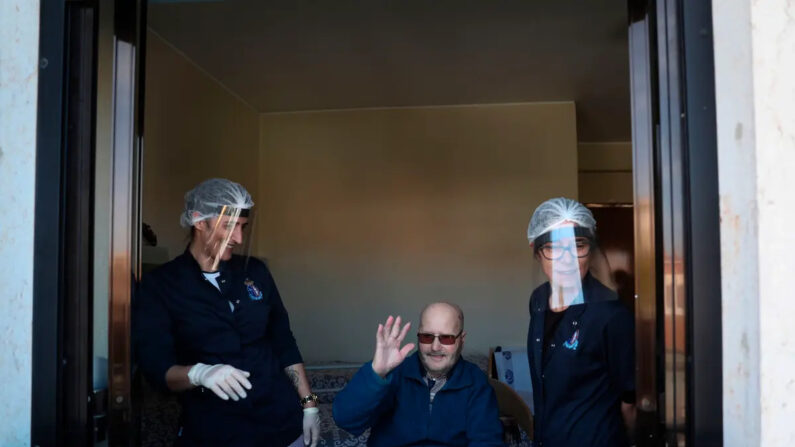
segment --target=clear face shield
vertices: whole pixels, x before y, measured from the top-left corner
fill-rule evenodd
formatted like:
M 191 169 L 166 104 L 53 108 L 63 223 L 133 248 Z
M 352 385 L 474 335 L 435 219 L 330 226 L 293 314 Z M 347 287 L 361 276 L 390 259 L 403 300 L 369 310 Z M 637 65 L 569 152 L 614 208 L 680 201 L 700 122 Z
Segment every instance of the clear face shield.
M 548 308 L 556 313 L 572 306 L 584 304 L 588 299 L 587 295 L 593 286 L 592 281 L 597 281 L 615 291 L 615 287 L 607 260 L 603 253 L 598 247 L 592 231 L 570 222 L 563 222 L 534 239 L 531 245 L 537 265 L 542 271 L 542 275 L 533 275 L 548 282 L 549 286 Z
M 200 262 L 202 269 L 211 272 L 217 271 L 221 262 L 229 261 L 235 255 L 243 257 L 246 262 L 249 258 L 254 224 L 254 213 L 252 209 L 240 208 L 229 206 L 220 206 L 217 216 L 208 218 L 195 224 L 195 231 L 194 238 L 198 238 L 202 254 Z

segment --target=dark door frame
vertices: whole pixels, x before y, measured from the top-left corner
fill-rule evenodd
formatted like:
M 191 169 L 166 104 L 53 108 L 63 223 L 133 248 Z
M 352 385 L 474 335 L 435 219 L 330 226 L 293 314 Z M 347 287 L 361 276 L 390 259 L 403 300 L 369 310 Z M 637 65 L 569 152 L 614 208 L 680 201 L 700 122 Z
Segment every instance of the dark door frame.
M 68 445 L 91 445 L 94 438 L 92 405 L 94 401 L 93 386 L 93 247 L 95 149 L 97 24 L 97 8 L 93 1 L 67 2 L 66 14 L 67 28 L 65 67 L 66 92 L 64 150 L 63 181 L 63 263 L 62 344 L 63 413 L 64 433 L 61 439 Z
M 630 0 L 630 38 L 636 219 L 637 323 L 636 345 L 638 349 L 638 445 L 678 445 L 703 446 L 722 445 L 722 369 L 714 367 L 721 364 L 721 294 L 716 125 L 711 3 L 706 0 Z
M 34 237 L 33 336 L 31 416 L 31 440 L 33 445 L 88 445 L 93 440 L 92 379 L 93 202 L 96 60 L 96 2 L 91 0 L 63 2 L 45 0 L 41 2 L 39 81 L 37 129 L 36 191 Z
M 59 309 L 61 289 L 60 284 L 62 266 L 60 262 L 61 242 L 61 208 L 62 186 L 60 181 L 62 162 L 62 152 L 64 61 L 65 3 L 53 0 L 42 0 L 40 6 L 39 80 L 37 106 L 36 188 L 35 195 L 33 295 L 32 369 L 35 373 L 32 378 L 31 445 L 55 446 L 61 432 L 61 413 L 58 409 L 61 402 L 60 392 Z
M 109 422 L 113 427 L 110 445 L 130 445 L 134 440 L 129 399 L 130 358 L 128 309 L 137 268 L 137 240 L 141 133 L 139 98 L 142 93 L 140 55 L 145 1 L 117 0 L 112 4 L 90 0 L 42 0 L 40 5 L 39 62 L 35 196 L 32 372 L 31 413 L 31 443 L 38 446 L 93 445 L 96 437 L 103 437 L 102 427 L 95 427 L 95 414 L 109 408 Z M 111 358 L 124 360 L 109 366 L 111 396 L 100 393 L 101 402 L 93 394 L 93 233 L 98 9 L 109 4 L 116 13 L 114 28 L 117 63 L 123 58 L 126 64 L 116 64 L 114 76 L 114 168 L 113 214 L 114 224 L 113 267 L 110 334 L 125 332 L 127 336 L 110 343 Z
M 140 271 L 140 210 L 141 162 L 143 138 L 144 61 L 146 10 L 146 0 L 114 0 L 114 27 L 113 116 L 111 226 L 111 246 L 108 361 L 108 391 L 109 395 L 108 414 L 108 442 L 110 446 L 138 445 L 138 430 L 134 404 L 132 398 L 133 356 L 131 340 L 131 303 Z
M 711 1 L 682 1 L 681 31 L 684 45 L 685 113 L 687 177 L 686 196 L 690 199 L 685 210 L 687 215 L 686 244 L 690 260 L 687 273 L 689 278 L 687 314 L 691 316 L 688 320 L 688 357 L 689 373 L 687 389 L 688 438 L 697 446 L 723 446 L 723 405 L 722 370 L 715 365 L 722 365 L 721 283 L 720 222 L 717 147 L 714 54 Z

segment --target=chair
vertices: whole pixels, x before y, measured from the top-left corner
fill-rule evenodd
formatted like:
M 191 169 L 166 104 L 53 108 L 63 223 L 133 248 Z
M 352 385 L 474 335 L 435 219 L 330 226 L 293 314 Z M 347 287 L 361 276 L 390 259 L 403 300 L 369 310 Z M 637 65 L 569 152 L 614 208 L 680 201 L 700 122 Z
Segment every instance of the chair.
M 520 438 L 518 428 L 521 427 L 525 432 L 530 440 L 532 440 L 533 432 L 533 417 L 529 407 L 515 391 L 511 387 L 504 383 L 490 377 L 489 382 L 495 391 L 501 422 L 503 423 L 504 435 L 504 440 L 506 444 L 510 444 L 514 441 L 518 442 Z
M 509 445 L 516 443 L 520 440 L 519 427 L 526 433 L 529 440 L 533 440 L 533 415 L 528 405 L 516 391 L 507 384 L 499 380 L 494 358 L 495 349 L 491 348 L 489 351 L 487 374 L 490 384 L 494 390 L 497 399 L 500 418 L 503 425 L 505 444 Z

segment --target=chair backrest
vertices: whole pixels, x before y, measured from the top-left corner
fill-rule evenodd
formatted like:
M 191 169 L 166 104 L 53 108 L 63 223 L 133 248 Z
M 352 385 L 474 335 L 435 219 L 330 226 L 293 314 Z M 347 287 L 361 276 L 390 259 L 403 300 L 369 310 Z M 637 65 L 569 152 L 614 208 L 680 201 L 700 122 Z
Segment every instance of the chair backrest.
M 493 378 L 489 377 L 489 382 L 495 391 L 499 410 L 501 416 L 510 416 L 514 418 L 518 424 L 526 433 L 528 438 L 532 440 L 533 434 L 533 417 L 529 407 L 519 395 L 510 386 Z

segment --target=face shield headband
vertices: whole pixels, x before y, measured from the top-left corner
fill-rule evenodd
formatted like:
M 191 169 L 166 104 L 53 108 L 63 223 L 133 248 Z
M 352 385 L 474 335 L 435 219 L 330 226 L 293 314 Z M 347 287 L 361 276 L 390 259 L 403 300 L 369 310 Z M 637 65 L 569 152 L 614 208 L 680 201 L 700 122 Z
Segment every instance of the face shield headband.
M 250 208 L 238 208 L 231 206 L 224 206 L 219 206 L 216 210 L 218 216 L 225 216 L 243 217 L 248 218 L 250 214 Z
M 533 250 L 534 254 L 538 254 L 541 249 L 546 243 L 560 240 L 566 237 L 571 237 L 572 232 L 570 228 L 559 228 L 544 233 L 533 240 Z M 584 237 L 588 239 L 592 245 L 595 241 L 595 235 L 591 229 L 583 227 L 574 227 L 573 230 L 574 237 Z

